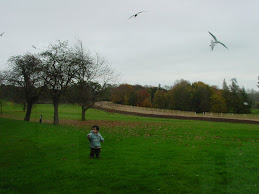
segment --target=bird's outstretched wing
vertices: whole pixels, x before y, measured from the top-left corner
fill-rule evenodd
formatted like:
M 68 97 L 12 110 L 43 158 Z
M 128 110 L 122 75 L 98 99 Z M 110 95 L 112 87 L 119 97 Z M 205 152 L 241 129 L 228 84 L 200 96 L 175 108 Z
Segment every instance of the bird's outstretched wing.
M 212 36 L 215 41 L 218 41 L 216 37 L 211 33 L 208 31 L 211 36 Z
M 2 35 L 6 32 L 4 32 L 0 34 L 0 36 L 4 36 Z
M 128 19 L 128 20 L 132 18 L 132 17 L 136 17 L 137 16 L 133 15 L 129 18 Z
M 218 43 L 219 43 L 227 49 L 228 49 L 224 44 L 218 41 Z
M 137 13 L 137 15 L 144 12 L 148 12 L 146 11 L 141 11 Z
M 137 17 L 138 15 L 139 14 L 144 12 L 148 12 L 146 11 L 141 11 L 137 13 L 132 15 L 128 20 L 132 18 L 133 17 Z

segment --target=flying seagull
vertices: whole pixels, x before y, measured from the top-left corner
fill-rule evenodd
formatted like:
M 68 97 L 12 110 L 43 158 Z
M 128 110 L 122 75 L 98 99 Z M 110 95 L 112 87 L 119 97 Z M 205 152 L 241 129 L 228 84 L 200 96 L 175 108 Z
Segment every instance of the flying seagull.
M 211 47 L 212 52 L 214 47 L 215 45 L 215 44 L 213 40 L 211 40 L 211 45 L 208 46 L 212 46 Z
M 33 45 L 31 46 L 35 49 L 38 49 Z
M 6 32 L 4 32 L 0 34 L 0 36 L 4 36 L 2 35 Z
M 232 78 L 230 81 L 237 83 L 237 79 L 236 78 Z
M 131 16 L 128 20 L 132 18 L 133 16 L 134 18 L 138 16 L 138 14 L 145 12 L 148 12 L 146 11 L 141 11 Z
M 218 43 L 222 45 L 227 49 L 228 49 L 222 42 L 218 41 L 216 37 L 211 33 L 208 31 L 211 36 L 212 36 L 214 40 L 215 41 L 211 40 L 211 46 L 210 44 L 212 51 L 215 45 L 215 43 Z

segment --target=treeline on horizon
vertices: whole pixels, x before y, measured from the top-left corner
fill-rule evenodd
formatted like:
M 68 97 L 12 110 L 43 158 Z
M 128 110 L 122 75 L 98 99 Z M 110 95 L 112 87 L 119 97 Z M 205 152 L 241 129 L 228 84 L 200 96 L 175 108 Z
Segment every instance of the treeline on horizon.
M 259 108 L 259 93 L 252 90 L 248 93 L 246 92 L 245 88 L 240 88 L 235 80 L 231 80 L 231 84 L 227 85 L 226 81 L 223 79 L 222 89 L 220 89 L 215 86 L 208 85 L 200 81 L 192 83 L 183 79 L 175 82 L 175 83 L 172 87 L 162 88 L 160 85 L 157 87 L 136 85 L 122 84 L 118 86 L 114 86 L 110 88 L 107 100 L 111 101 L 118 104 L 145 107 L 151 107 L 155 108 L 198 112 L 233 113 L 250 113 L 250 108 Z
M 250 108 L 259 108 L 259 92 L 252 90 L 246 92 L 245 88 L 240 88 L 236 82 L 233 80 L 229 86 L 224 79 L 222 89 L 220 89 L 215 86 L 208 85 L 200 81 L 192 83 L 182 79 L 175 82 L 174 86 L 163 88 L 159 83 L 159 87 L 151 86 L 146 86 L 125 84 L 115 85 L 108 85 L 105 91 L 104 91 L 93 101 L 111 101 L 117 104 L 128 105 L 142 107 L 150 107 L 154 108 L 187 111 L 193 111 L 199 113 L 204 112 L 227 113 L 237 113 L 239 114 L 250 113 Z M 26 99 L 23 88 L 11 85 L 0 84 L 0 94 L 2 100 L 10 101 L 15 103 L 25 105 L 23 106 L 24 112 L 26 109 Z M 62 103 L 67 103 L 78 104 L 76 99 L 74 99 L 79 97 L 71 94 L 75 91 L 74 86 L 69 86 L 66 93 L 63 96 L 60 101 Z M 48 95 L 43 95 L 39 98 L 37 103 L 52 103 L 52 102 Z

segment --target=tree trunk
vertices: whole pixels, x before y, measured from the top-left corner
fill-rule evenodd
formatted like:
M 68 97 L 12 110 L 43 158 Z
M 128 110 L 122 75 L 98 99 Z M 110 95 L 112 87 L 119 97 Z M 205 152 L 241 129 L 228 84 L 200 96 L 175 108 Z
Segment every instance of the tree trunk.
M 33 104 L 33 102 L 28 102 L 27 107 L 26 115 L 24 119 L 24 121 L 30 121 L 31 112 Z
M 54 113 L 54 123 L 52 124 L 56 125 L 59 125 L 58 108 L 59 102 L 59 100 L 57 96 L 54 96 L 53 99 Z
M 85 121 L 85 113 L 87 109 L 88 108 L 86 108 L 83 106 L 81 106 L 82 110 L 82 116 L 81 120 L 84 121 Z

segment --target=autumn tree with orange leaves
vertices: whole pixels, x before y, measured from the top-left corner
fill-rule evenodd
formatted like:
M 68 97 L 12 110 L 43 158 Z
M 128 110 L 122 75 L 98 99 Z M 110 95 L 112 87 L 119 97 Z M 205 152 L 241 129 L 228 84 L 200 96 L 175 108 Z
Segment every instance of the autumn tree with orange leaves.
M 129 105 L 130 98 L 132 94 L 134 91 L 133 92 L 133 87 L 131 85 L 127 84 L 122 84 L 118 87 L 113 89 L 111 96 L 112 101 L 119 104 Z
M 144 89 L 140 90 L 139 90 L 137 94 L 137 106 L 144 107 L 152 107 L 151 99 L 151 95 Z

